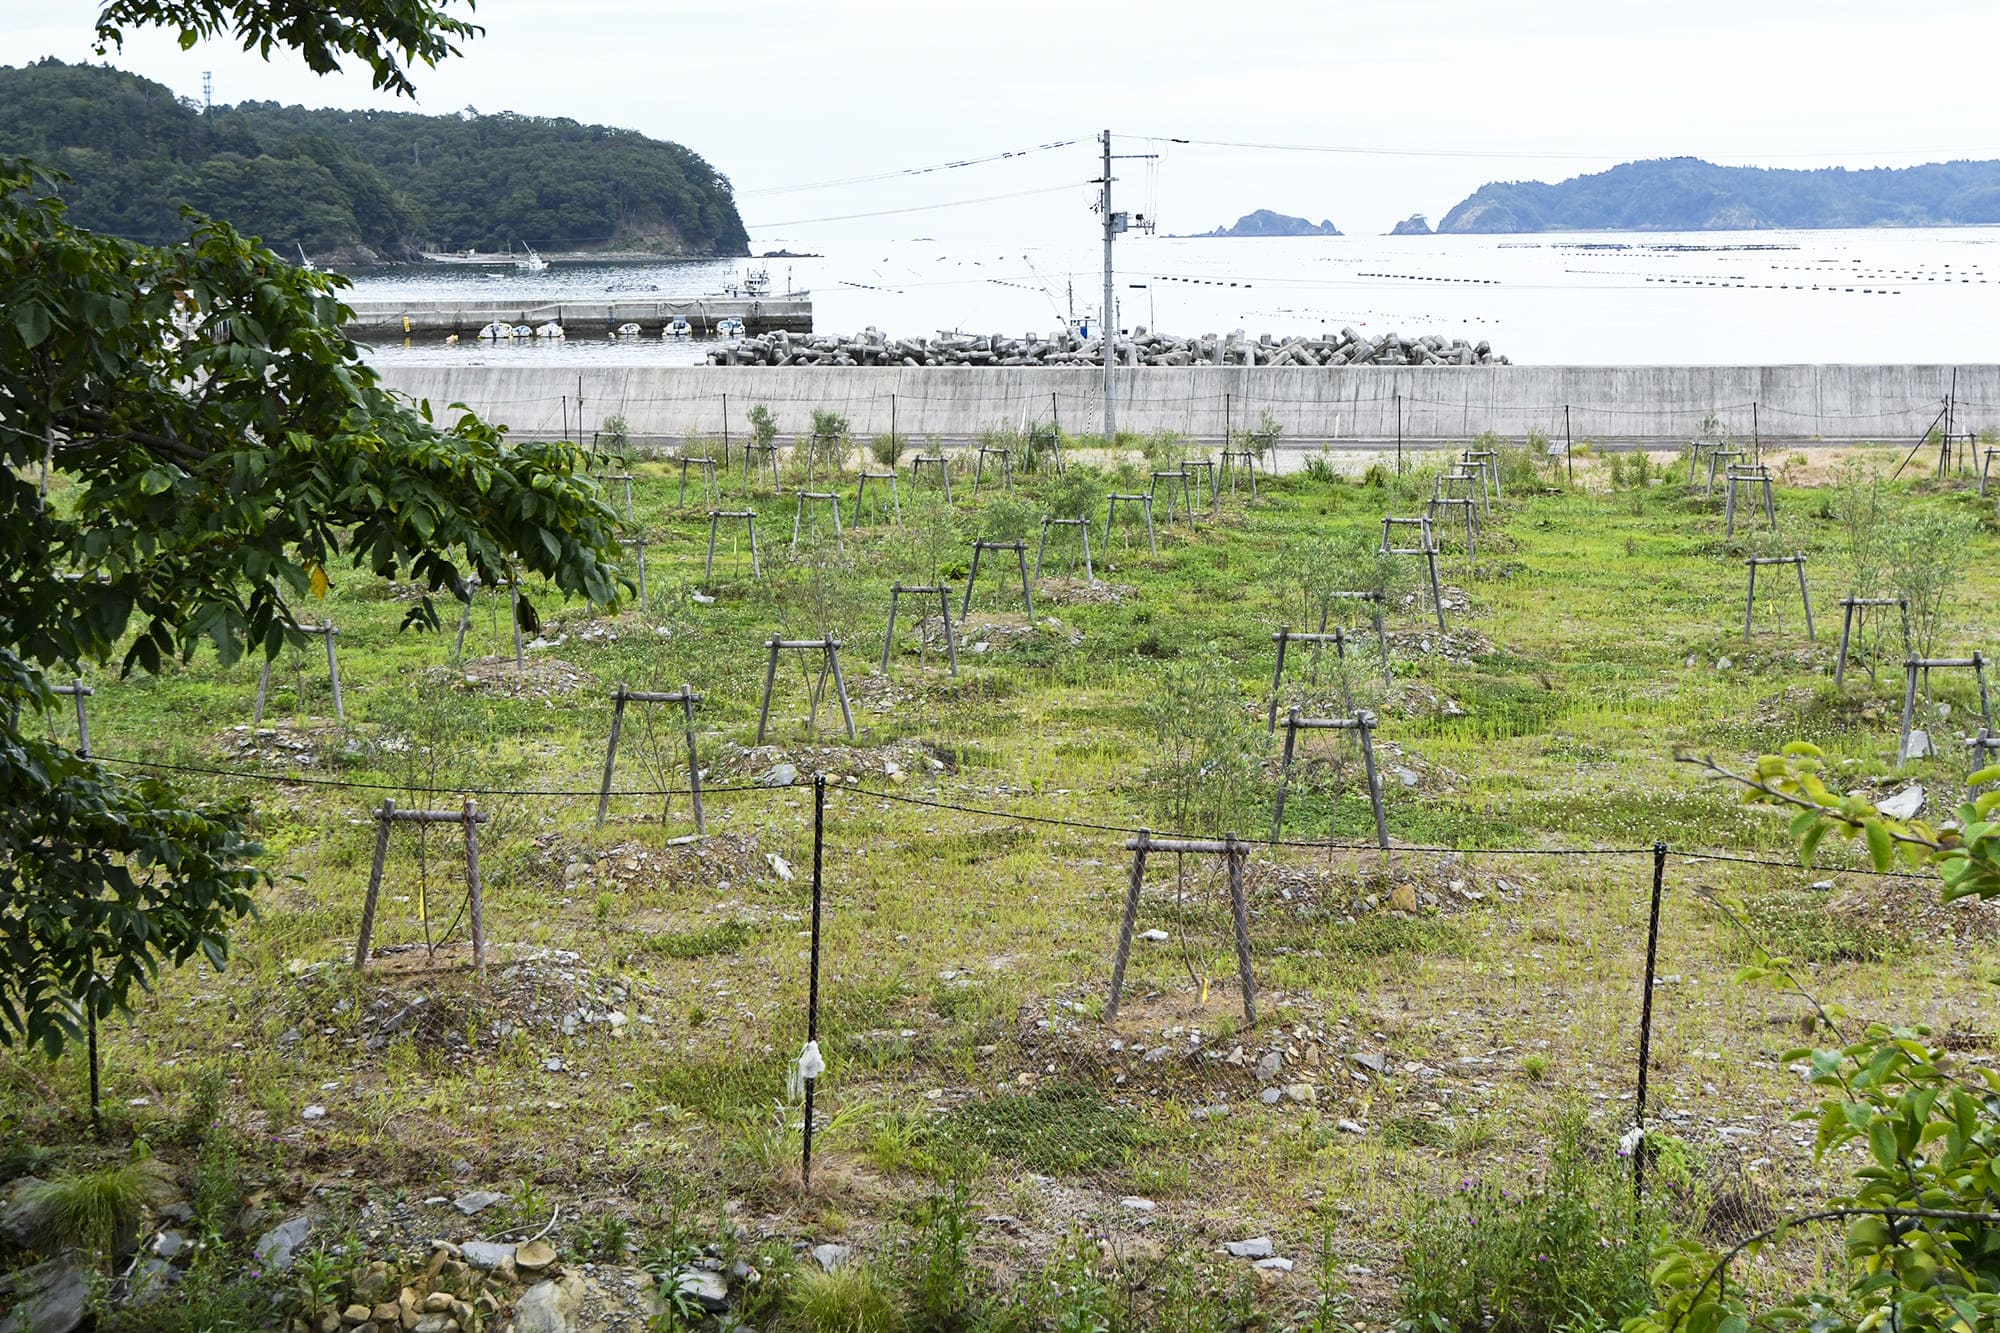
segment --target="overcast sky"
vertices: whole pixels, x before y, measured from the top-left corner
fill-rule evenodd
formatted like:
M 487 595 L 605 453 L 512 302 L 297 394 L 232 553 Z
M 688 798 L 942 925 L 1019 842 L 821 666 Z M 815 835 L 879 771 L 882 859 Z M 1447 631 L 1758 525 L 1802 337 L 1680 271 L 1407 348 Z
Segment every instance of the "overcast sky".
M 318 78 L 288 55 L 267 62 L 225 46 L 182 51 L 170 34 L 137 34 L 110 60 L 196 98 L 208 68 L 219 103 L 245 100 L 451 112 L 468 106 L 615 124 L 687 144 L 732 178 L 756 245 L 912 236 L 1087 240 L 1096 131 L 1110 126 L 1121 152 L 1162 151 L 1156 195 L 1162 231 L 1199 232 L 1261 206 L 1376 233 L 1413 211 L 1437 217 L 1485 180 L 1562 178 L 1634 158 L 1683 154 L 1770 166 L 1895 165 L 1954 157 L 2000 157 L 1989 92 L 1990 62 L 2000 43 L 2000 5 L 1971 2 L 1683 0 L 1679 3 L 1399 0 L 1364 7 L 1313 0 L 1153 0 L 1123 4 L 898 0 L 851 3 L 486 0 L 475 14 L 488 33 L 437 70 L 419 70 L 417 105 L 375 94 L 360 74 Z M 84 0 L 0 0 L 0 60 L 90 59 L 94 5 Z M 766 193 L 799 184 L 975 157 L 1075 138 L 1085 143 L 995 164 L 831 189 Z M 1139 136 L 1353 147 L 1369 153 L 1317 153 L 1143 143 Z M 814 219 L 1045 190 L 987 204 L 833 223 Z M 1150 203 L 1144 164 L 1121 164 L 1121 209 Z

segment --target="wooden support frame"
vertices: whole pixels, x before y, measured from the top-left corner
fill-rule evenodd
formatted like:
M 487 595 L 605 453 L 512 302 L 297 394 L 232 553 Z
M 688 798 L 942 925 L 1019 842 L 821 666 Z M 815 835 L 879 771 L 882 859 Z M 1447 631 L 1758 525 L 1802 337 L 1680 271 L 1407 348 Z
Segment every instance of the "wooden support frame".
M 1692 439 L 1688 441 L 1689 472 L 1687 485 L 1690 490 L 1695 486 L 1700 465 L 1705 456 L 1719 445 L 1700 439 Z M 1712 481 L 1708 490 L 1712 496 Z
M 982 554 L 989 551 L 1012 551 L 1017 555 L 1025 608 L 1030 625 L 1034 620 L 1032 590 L 1026 555 L 1026 543 L 1022 541 L 990 541 L 982 539 L 973 542 L 973 556 L 961 609 L 961 621 L 970 614 L 970 604 L 980 567 Z
M 1044 555 L 1052 527 L 1075 527 L 1080 534 L 1082 547 L 1082 556 L 1088 582 L 1094 587 L 1096 582 L 1089 543 L 1089 531 L 1090 521 L 1086 518 L 1057 518 L 1049 515 L 1043 519 L 1034 566 L 1034 578 L 1038 580 L 1041 576 Z
M 601 480 L 622 482 L 623 486 L 625 503 L 628 524 L 635 522 L 635 515 L 633 485 L 634 476 L 628 471 L 615 474 L 604 474 Z
M 1151 554 L 1158 555 L 1158 549 L 1152 513 L 1152 500 L 1150 495 L 1142 494 L 1113 492 L 1107 496 L 1107 512 L 1104 544 L 1108 553 L 1110 547 L 1117 506 L 1121 500 L 1129 506 L 1136 503 L 1141 507 Z
M 720 504 L 720 490 L 716 459 L 704 456 L 691 456 L 683 454 L 677 460 L 680 472 L 677 507 L 686 507 L 688 476 L 690 466 L 700 471 L 707 505 L 712 509 Z
M 1105 1023 L 1114 1022 L 1119 1009 L 1144 880 L 1145 865 L 1151 852 L 1221 855 L 1225 857 L 1235 931 L 1235 943 L 1246 1025 L 1254 1028 L 1257 1022 L 1256 993 L 1249 940 L 1247 904 L 1243 881 L 1243 868 L 1250 845 L 1230 832 L 1223 841 L 1155 839 L 1145 830 L 1123 845 L 1133 856 L 1105 1014 Z
M 1755 465 L 1751 468 L 1740 469 L 1732 465 L 1726 474 L 1725 537 L 1733 537 L 1737 510 L 1736 496 L 1739 483 L 1760 483 L 1762 488 L 1763 509 L 1769 530 L 1776 533 L 1777 526 L 1771 476 L 1764 465 Z
M 339 631 L 332 622 L 318 625 L 298 625 L 297 630 L 302 634 L 321 637 L 324 641 L 329 670 L 330 687 L 336 720 L 345 723 L 342 685 L 339 673 L 336 643 Z M 260 727 L 265 710 L 273 663 L 267 655 L 261 670 L 257 690 L 253 724 L 253 728 Z
M 1231 450 L 1226 448 L 1219 453 L 1220 466 L 1217 483 L 1219 490 L 1220 474 L 1227 474 L 1230 480 L 1232 497 L 1237 493 L 1239 472 L 1248 476 L 1251 500 L 1258 499 L 1258 468 L 1255 453 L 1249 449 Z
M 1439 632 L 1447 632 L 1436 563 L 1438 551 L 1434 532 L 1428 515 L 1412 519 L 1384 515 L 1382 540 L 1379 549 L 1381 554 L 1408 555 L 1422 555 L 1426 561 L 1431 597 Z M 1395 545 L 1392 539 L 1393 531 L 1403 527 L 1417 528 L 1419 537 L 1419 545 L 1412 547 Z
M 1981 460 L 1978 481 L 1978 493 L 1982 498 L 1987 494 L 1988 486 L 1988 476 L 1991 464 L 1995 456 L 2000 454 L 2000 448 L 1986 447 L 1981 452 Z
M 704 582 L 712 582 L 719 523 L 725 519 L 741 519 L 746 526 L 752 559 L 753 577 L 762 577 L 757 545 L 755 524 L 756 514 L 754 510 L 728 511 L 717 509 L 709 512 L 710 526 L 704 577 Z
M 1466 465 L 1477 465 L 1486 476 L 1494 500 L 1503 499 L 1497 452 L 1492 450 L 1476 450 L 1468 448 L 1461 451 L 1461 464 Z
M 912 455 L 909 466 L 911 480 L 914 490 L 921 475 L 921 468 L 934 465 L 939 477 L 946 502 L 951 503 L 950 468 L 948 457 L 941 452 L 935 455 Z
M 1310 730 L 1352 731 L 1359 734 L 1378 847 L 1387 851 L 1389 845 L 1380 779 L 1373 748 L 1373 733 L 1378 723 L 1374 713 L 1359 709 L 1352 717 L 1319 719 L 1303 717 L 1295 706 L 1287 714 L 1287 729 L 1282 753 L 1279 788 L 1276 796 L 1271 842 L 1274 846 L 1280 841 L 1291 767 L 1299 732 Z M 1330 838 L 1338 831 L 1330 829 Z
M 869 481 L 887 481 L 891 495 L 894 523 L 899 527 L 902 522 L 897 474 L 892 470 L 885 472 L 872 472 L 864 469 L 859 473 L 855 503 L 853 526 L 859 527 L 862 523 L 864 499 Z
M 835 493 L 807 491 L 796 492 L 796 504 L 794 526 L 790 548 L 793 553 L 797 551 L 808 503 L 824 503 L 831 515 L 837 550 L 844 553 L 844 537 L 841 524 L 839 499 Z
M 72 684 L 51 687 L 52 694 L 70 697 L 73 702 L 79 737 L 76 753 L 83 758 L 89 758 L 91 754 L 90 732 L 86 704 L 87 699 L 94 696 L 95 691 L 80 678 L 73 678 Z
M 1005 490 L 1011 492 L 1013 481 L 1011 450 L 1005 446 L 990 446 L 982 444 L 977 447 L 973 492 L 975 497 L 979 494 L 983 480 L 984 468 L 989 457 L 998 458 L 998 472 Z
M 1743 451 L 1730 449 L 1720 445 L 1709 446 L 1708 453 L 1707 484 L 1704 498 L 1712 498 L 1714 494 L 1716 473 L 1719 465 L 1726 459 L 1742 459 L 1748 456 Z M 1726 479 L 1728 472 L 1735 469 L 1737 464 L 1731 462 L 1723 465 L 1723 471 Z M 1754 463 L 1748 466 L 1762 466 Z
M 1435 493 L 1426 504 L 1426 516 L 1432 522 L 1434 535 L 1442 531 L 1441 511 L 1449 510 L 1461 513 L 1463 518 L 1467 559 L 1473 559 L 1476 554 L 1476 538 L 1480 528 L 1477 505 L 1470 497 L 1450 498 Z
M 464 830 L 467 859 L 467 884 L 470 932 L 475 962 L 483 977 L 488 959 L 483 920 L 483 890 L 478 861 L 477 828 L 489 818 L 476 810 L 474 801 L 467 797 L 460 811 L 397 810 L 393 799 L 385 799 L 377 811 L 378 835 L 357 938 L 353 965 L 356 970 L 364 969 L 368 961 L 391 831 L 398 822 L 422 826 L 459 824 Z
M 1297 643 L 1317 646 L 1329 643 L 1334 645 L 1338 661 L 1344 666 L 1347 637 L 1344 627 L 1336 626 L 1332 632 L 1294 632 L 1288 624 L 1270 636 L 1276 648 L 1271 697 L 1267 711 L 1267 734 L 1274 734 L 1281 694 L 1283 676 L 1289 644 Z M 1341 685 L 1344 706 L 1352 708 L 1351 691 L 1343 673 Z
M 623 722 L 628 704 L 675 704 L 681 708 L 692 804 L 697 835 L 706 835 L 694 710 L 694 706 L 704 698 L 685 682 L 678 690 L 669 692 L 639 692 L 630 690 L 622 681 L 613 692 L 613 716 L 608 738 L 596 823 L 601 828 L 607 816 Z
M 836 639 L 790 640 L 767 639 L 768 659 L 766 679 L 760 708 L 757 744 L 762 746 L 766 734 L 779 656 L 781 650 L 819 651 L 823 654 L 819 683 L 809 689 L 810 710 L 807 724 L 809 732 L 816 727 L 817 711 L 829 673 L 835 686 L 847 736 L 852 741 L 857 734 L 838 656 L 841 641 Z
M 1317 629 L 1321 633 L 1325 633 L 1331 604 L 1336 601 L 1360 601 L 1370 604 L 1370 618 L 1375 632 L 1383 673 L 1384 688 L 1392 685 L 1392 672 L 1385 625 L 1385 597 L 1381 591 L 1359 591 L 1337 590 L 1323 593 Z
M 646 575 L 646 540 L 642 532 L 626 539 L 624 545 L 633 555 L 637 577 L 637 588 L 643 612 L 650 612 Z
M 1981 652 L 1975 651 L 1967 658 L 1922 658 L 1913 655 L 1905 658 L 1905 689 L 1900 731 L 1898 763 L 1905 762 L 1909 740 L 1914 727 L 1915 706 L 1920 674 L 1927 691 L 1930 669 L 1969 669 L 1974 672 L 1980 701 L 1982 732 L 1992 730 L 1993 723 L 1988 682 L 1985 673 L 1986 660 Z
M 1843 621 L 1834 678 L 1836 689 L 1844 684 L 1844 671 L 1848 660 L 1851 632 L 1855 627 L 1864 623 L 1867 611 L 1872 608 L 1894 606 L 1900 609 L 1903 640 L 1904 658 L 1912 655 L 1911 631 L 1907 600 L 1899 597 L 1881 598 L 1859 598 L 1850 596 L 1839 600 L 1843 611 Z
M 1169 483 L 1166 510 L 1167 522 L 1171 525 L 1175 520 L 1175 507 L 1172 502 L 1171 487 L 1176 480 L 1181 486 L 1188 525 L 1191 531 L 1195 526 L 1195 517 L 1191 497 L 1191 476 L 1183 467 L 1169 470 L 1158 470 L 1151 473 L 1148 495 L 1149 500 L 1157 495 L 1157 489 L 1162 479 Z
M 747 440 L 744 449 L 744 475 L 746 483 L 755 475 L 761 476 L 764 470 L 764 463 L 768 462 L 771 479 L 774 489 L 781 485 L 779 458 L 780 446 L 774 441 L 762 444 Z M 759 455 L 763 456 L 764 462 L 756 461 Z
M 1482 466 L 1475 466 L 1462 462 L 1457 468 L 1442 473 L 1434 484 L 1434 493 L 1448 500 L 1456 497 L 1451 493 L 1457 484 L 1462 483 L 1466 489 L 1465 498 L 1473 498 L 1473 489 L 1476 484 L 1481 519 L 1489 517 L 1491 510 L 1491 497 L 1486 469 Z
M 1791 556 L 1775 557 L 1748 557 L 1745 562 L 1748 569 L 1744 637 L 1747 643 L 1752 637 L 1752 619 L 1758 567 L 1764 566 L 1795 565 L 1803 603 L 1809 641 L 1817 642 L 1805 570 L 1806 558 L 1802 552 Z
M 950 674 L 956 675 L 958 670 L 954 628 L 949 613 L 949 589 L 942 583 L 930 585 L 903 585 L 898 581 L 892 584 L 891 602 L 879 670 L 883 675 L 888 673 L 900 598 L 907 595 L 938 598 L 948 656 Z
M 1212 516 L 1219 512 L 1219 494 L 1216 461 L 1210 458 L 1184 459 L 1180 467 L 1193 479 L 1199 473 L 1206 493 L 1210 496 Z

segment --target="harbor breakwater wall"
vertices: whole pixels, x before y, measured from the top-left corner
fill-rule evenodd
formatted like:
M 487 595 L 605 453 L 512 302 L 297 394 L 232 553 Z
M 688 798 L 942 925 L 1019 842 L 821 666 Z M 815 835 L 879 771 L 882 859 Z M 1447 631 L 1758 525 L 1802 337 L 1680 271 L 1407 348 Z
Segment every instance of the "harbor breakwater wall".
M 1116 423 L 1122 432 L 1172 431 L 1207 441 L 1257 428 L 1267 415 L 1287 449 L 1464 441 L 1489 430 L 1517 440 L 1532 431 L 1604 444 L 1677 445 L 1701 433 L 1708 419 L 1732 437 L 1798 444 L 1917 440 L 1938 421 L 1950 395 L 1954 434 L 2000 428 L 2000 365 L 1839 365 L 1774 366 L 1456 367 L 1147 367 L 1120 369 Z M 973 438 L 988 429 L 1054 421 L 1067 433 L 1100 433 L 1104 424 L 1101 371 L 1089 368 L 705 367 L 407 366 L 390 363 L 380 368 L 387 385 L 443 408 L 458 402 L 520 433 L 542 436 L 587 433 L 619 415 L 637 440 L 673 440 L 693 435 L 745 437 L 751 405 L 767 404 L 786 438 L 807 430 L 815 407 L 842 414 L 859 437 L 895 430 L 912 437 Z

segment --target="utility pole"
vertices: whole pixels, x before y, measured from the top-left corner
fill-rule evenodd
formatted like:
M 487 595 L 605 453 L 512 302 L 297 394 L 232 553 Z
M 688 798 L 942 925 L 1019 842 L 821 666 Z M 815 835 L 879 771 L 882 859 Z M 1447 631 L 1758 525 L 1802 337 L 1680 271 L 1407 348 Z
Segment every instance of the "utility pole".
M 1158 158 L 1156 154 L 1113 155 L 1111 130 L 1101 131 L 1102 175 L 1098 181 L 1101 191 L 1097 207 L 1102 216 L 1104 253 L 1103 270 L 1103 302 L 1101 317 L 1104 369 L 1105 437 L 1110 440 L 1116 433 L 1115 380 L 1116 339 L 1118 328 L 1115 300 L 1114 258 L 1114 237 L 1134 226 L 1151 231 L 1155 222 L 1143 214 L 1136 216 L 1112 211 L 1113 160 Z
M 202 76 L 203 100 L 203 111 L 205 115 L 212 110 L 212 71 L 204 70 Z
M 1103 383 L 1105 436 L 1107 441 L 1115 440 L 1115 358 L 1116 326 L 1114 286 L 1114 237 L 1125 226 L 1126 218 L 1113 212 L 1111 134 L 1108 128 L 1101 133 L 1102 165 L 1100 208 L 1103 225 L 1103 303 L 1100 314 L 1103 355 Z

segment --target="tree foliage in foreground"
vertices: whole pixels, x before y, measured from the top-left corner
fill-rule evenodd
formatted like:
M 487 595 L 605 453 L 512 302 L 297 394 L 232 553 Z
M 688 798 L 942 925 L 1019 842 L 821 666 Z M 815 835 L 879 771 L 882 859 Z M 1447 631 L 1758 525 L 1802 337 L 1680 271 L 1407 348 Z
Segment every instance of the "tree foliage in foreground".
M 0 1042 L 24 1038 L 54 1054 L 78 1032 L 82 1016 L 124 1005 L 132 984 L 201 953 L 220 965 L 230 923 L 248 911 L 258 874 L 236 810 L 187 802 L 164 782 L 132 780 L 53 744 L 28 739 L 7 705 L 29 714 L 50 702 L 40 672 L 119 660 L 124 670 L 156 672 L 210 644 L 223 662 L 301 641 L 297 622 L 345 564 L 417 585 L 406 626 L 435 629 L 437 594 L 463 595 L 469 573 L 491 586 L 517 571 L 545 576 L 564 594 L 606 604 L 617 599 L 615 516 L 585 474 L 582 453 L 563 443 L 516 443 L 469 415 L 447 428 L 382 388 L 341 330 L 340 278 L 294 268 L 224 224 L 194 219 L 191 243 L 161 249 L 74 228 L 42 177 L 20 160 L 0 159 L 0 800 Z
M 1815 1124 L 1817 1155 L 1862 1153 L 1849 1193 L 1757 1233 L 1723 1254 L 1690 1240 L 1662 1250 L 1653 1273 L 1657 1309 L 1626 1322 L 1626 1333 L 1871 1333 L 1961 1333 L 2000 1326 L 2000 1071 L 1961 1059 L 1931 1043 L 1929 1029 L 1873 1023 L 1850 1035 L 1845 1011 L 1813 1000 L 1790 961 L 1759 947 L 1739 976 L 1747 982 L 1777 982 L 1807 997 L 1834 1045 L 1788 1052 L 1784 1063 L 1799 1065 L 1822 1095 L 1818 1108 L 1801 1116 Z M 1959 805 L 1948 819 L 1935 824 L 1887 817 L 1869 801 L 1827 785 L 1818 749 L 1797 741 L 1742 775 L 1701 760 L 1711 773 L 1742 785 L 1745 801 L 1793 811 L 1792 833 L 1807 864 L 1828 835 L 1864 842 L 1875 869 L 1931 870 L 1940 875 L 1946 898 L 2000 899 L 2000 792 L 1987 792 Z M 1800 1226 L 1841 1223 L 1845 1228 L 1846 1279 L 1763 1305 L 1749 1298 L 1728 1269 L 1781 1242 Z M 2000 780 L 2000 766 L 1971 775 L 1972 789 Z

